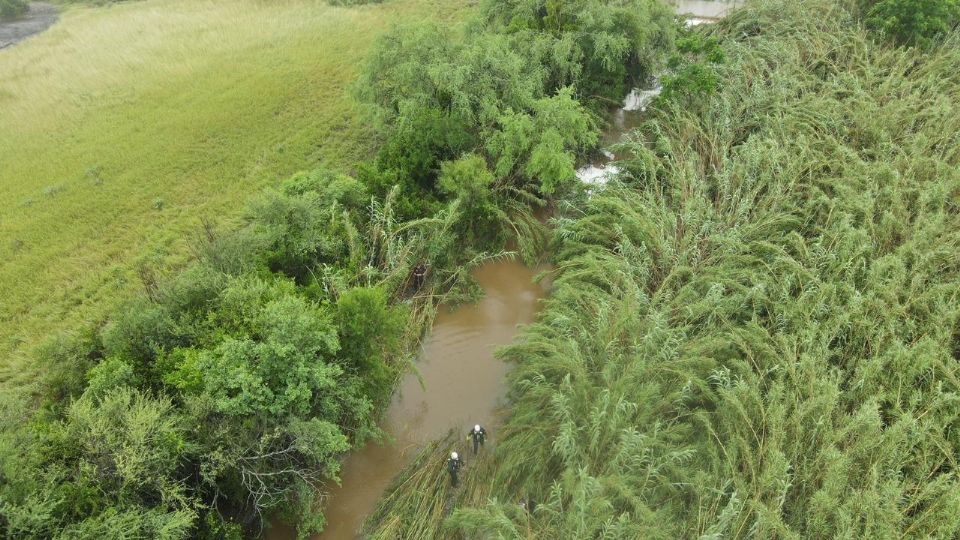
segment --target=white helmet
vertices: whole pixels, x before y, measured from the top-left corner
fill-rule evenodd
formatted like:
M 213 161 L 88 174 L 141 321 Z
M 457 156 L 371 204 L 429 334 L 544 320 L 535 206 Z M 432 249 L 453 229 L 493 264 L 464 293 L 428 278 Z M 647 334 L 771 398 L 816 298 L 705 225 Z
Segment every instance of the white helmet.
M 474 431 L 479 432 L 481 430 L 481 426 L 478 424 L 474 426 Z
M 452 452 L 451 454 L 451 458 L 455 460 L 458 459 L 458 455 L 457 452 Z

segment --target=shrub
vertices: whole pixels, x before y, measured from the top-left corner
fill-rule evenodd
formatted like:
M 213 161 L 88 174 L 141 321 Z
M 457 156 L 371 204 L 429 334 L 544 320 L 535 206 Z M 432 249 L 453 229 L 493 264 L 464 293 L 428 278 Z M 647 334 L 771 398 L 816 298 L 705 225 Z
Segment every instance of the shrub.
M 945 36 L 960 23 L 960 0 L 864 0 L 861 5 L 868 27 L 899 44 L 928 48 Z
M 402 346 L 402 338 L 406 322 L 406 313 L 401 308 L 388 306 L 386 292 L 379 288 L 357 287 L 345 291 L 336 302 L 336 323 L 342 347 L 337 360 L 361 380 L 365 394 L 371 397 L 377 405 L 384 406 L 389 402 L 395 381 L 400 371 L 396 362 Z
M 668 63 L 668 71 L 661 77 L 662 89 L 661 99 L 677 101 L 684 105 L 692 106 L 718 90 L 720 82 L 718 66 L 724 62 L 724 54 L 716 38 L 704 37 L 701 33 L 692 32 L 676 41 L 677 52 Z
M 576 96 L 585 102 L 605 108 L 610 101 L 620 102 L 632 84 L 645 81 L 657 72 L 661 58 L 669 52 L 677 26 L 673 12 L 665 3 L 653 0 L 630 0 L 619 2 L 586 1 L 566 2 L 551 0 L 488 0 L 483 4 L 482 15 L 489 30 L 509 36 L 515 49 L 521 51 L 543 70 L 546 94 L 567 87 L 574 88 Z
M 343 257 L 347 248 L 341 230 L 334 225 L 341 220 L 343 210 L 352 210 L 362 207 L 368 201 L 365 188 L 353 178 L 323 170 L 307 173 L 300 173 L 283 183 L 279 190 L 269 190 L 249 206 L 248 215 L 255 236 L 265 247 L 266 264 L 270 270 L 293 277 L 299 284 L 307 283 L 312 277 L 310 273 L 314 266 L 321 263 L 334 263 Z

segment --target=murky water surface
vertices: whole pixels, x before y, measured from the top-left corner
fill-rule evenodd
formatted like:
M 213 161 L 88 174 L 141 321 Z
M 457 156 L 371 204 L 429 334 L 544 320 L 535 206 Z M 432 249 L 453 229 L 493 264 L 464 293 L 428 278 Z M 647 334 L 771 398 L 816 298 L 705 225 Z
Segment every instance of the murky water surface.
M 509 366 L 493 357 L 494 350 L 513 341 L 518 325 L 532 322 L 545 290 L 532 281 L 537 271 L 516 262 L 497 262 L 480 267 L 473 274 L 487 293 L 479 303 L 462 306 L 452 311 L 441 307 L 416 363 L 422 382 L 413 374 L 406 376 L 386 413 L 382 428 L 394 438 L 392 443 L 381 445 L 371 444 L 347 457 L 342 472 L 342 486 L 331 489 L 325 509 L 328 528 L 315 538 L 324 540 L 351 539 L 395 475 L 412 460 L 420 446 L 447 433 L 452 428 L 462 430 L 464 435 L 476 422 L 491 428 L 492 443 L 496 438 L 495 415 L 505 396 L 505 375 Z M 264 535 L 268 540 L 295 538 L 292 530 L 278 526 Z

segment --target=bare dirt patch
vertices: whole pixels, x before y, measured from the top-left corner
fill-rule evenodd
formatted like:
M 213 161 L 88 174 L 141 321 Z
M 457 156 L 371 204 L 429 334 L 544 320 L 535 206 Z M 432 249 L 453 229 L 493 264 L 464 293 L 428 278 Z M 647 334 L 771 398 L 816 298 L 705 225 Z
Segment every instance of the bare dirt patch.
M 42 32 L 54 24 L 58 18 L 58 11 L 53 5 L 43 2 L 31 3 L 29 12 L 22 18 L 11 21 L 0 22 L 0 49 L 12 46 L 35 34 Z

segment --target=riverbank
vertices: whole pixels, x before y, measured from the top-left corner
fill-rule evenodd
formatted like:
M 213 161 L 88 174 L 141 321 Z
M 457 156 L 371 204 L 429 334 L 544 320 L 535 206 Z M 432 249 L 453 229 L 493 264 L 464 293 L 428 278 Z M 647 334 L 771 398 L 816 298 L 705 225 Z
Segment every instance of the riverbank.
M 450 451 L 464 452 L 456 431 L 442 436 L 435 436 L 428 446 L 421 440 L 416 448 L 425 447 L 421 454 L 397 477 L 364 525 L 364 537 L 379 540 L 398 538 L 455 538 L 468 537 L 450 531 L 444 524 L 457 509 L 480 508 L 490 502 L 491 493 L 511 492 L 504 505 L 512 511 L 494 518 L 502 523 L 507 518 L 515 520 L 512 529 L 500 533 L 505 538 L 584 538 L 596 536 L 589 534 L 579 535 L 564 529 L 564 535 L 543 534 L 534 527 L 529 512 L 546 497 L 543 491 L 522 487 L 522 463 L 544 459 L 538 454 L 510 455 L 511 450 L 492 446 L 479 458 L 469 459 L 460 488 L 449 487 L 442 464 Z M 660 95 L 660 87 L 654 78 L 651 88 L 634 88 L 624 98 L 621 106 L 608 112 L 609 124 L 600 136 L 601 150 L 593 160 L 577 169 L 576 176 L 589 193 L 601 190 L 606 183 L 622 173 L 617 161 L 633 158 L 629 152 L 615 154 L 611 147 L 624 143 L 627 135 L 644 122 L 648 106 Z M 739 3 L 691 2 L 673 2 L 677 15 L 697 24 L 711 24 L 725 17 Z M 501 413 L 512 418 L 506 431 L 498 430 L 497 436 L 515 445 L 517 438 L 540 438 L 554 429 L 541 425 L 535 432 L 526 431 L 513 410 L 505 408 Z M 500 356 L 512 360 L 511 365 L 522 364 L 528 360 L 526 346 L 537 347 L 525 342 L 526 337 L 535 332 L 538 324 L 526 329 L 512 345 L 502 350 Z M 505 459 L 516 465 L 514 471 L 519 473 L 508 483 L 512 489 L 504 489 L 501 468 Z M 617 326 L 617 320 L 604 320 L 591 330 L 599 336 L 605 336 Z M 360 536 L 339 531 L 331 536 L 320 535 L 317 540 L 350 539 Z M 509 376 L 511 388 L 517 393 L 516 376 Z M 476 532 L 483 535 L 492 530 L 479 527 Z M 546 299 L 547 306 L 562 300 Z M 540 449 L 540 454 L 550 450 L 548 445 Z M 606 322 L 614 328 L 598 326 Z M 563 276 L 565 271 L 561 268 L 556 274 Z M 566 351 L 572 356 L 579 351 Z
M 343 166 L 299 172 L 251 197 L 241 225 L 224 233 L 207 223 L 191 245 L 196 261 L 170 276 L 158 275 L 156 264 L 141 264 L 138 274 L 143 293 L 108 316 L 50 343 L 38 357 L 51 373 L 43 379 L 43 414 L 5 415 L 4 440 L 26 441 L 23 446 L 0 445 L 6 483 L 0 484 L 0 524 L 12 537 L 45 538 L 52 531 L 114 530 L 145 537 L 225 537 L 257 534 L 268 514 L 295 525 L 301 535 L 322 530 L 326 522 L 318 500 L 340 473 L 344 455 L 377 437 L 379 412 L 390 402 L 394 382 L 408 365 L 407 347 L 417 343 L 438 302 L 476 298 L 477 288 L 467 272 L 482 262 L 505 257 L 494 253 L 510 240 L 527 261 L 544 251 L 544 234 L 535 209 L 559 198 L 584 193 L 573 166 L 596 148 L 599 136 L 593 113 L 660 65 L 679 29 L 671 10 L 653 0 L 613 3 L 591 0 L 561 13 L 561 31 L 552 30 L 553 16 L 527 4 L 484 4 L 484 14 L 462 29 L 437 20 L 393 29 L 378 39 L 354 88 L 363 105 L 373 109 L 372 137 L 362 144 L 335 130 L 336 143 L 350 146 L 339 162 L 373 147 L 377 152 L 349 173 Z M 282 10 L 275 39 L 287 39 L 310 18 L 288 6 L 253 2 L 238 15 L 263 30 L 262 10 Z M 74 182 L 43 191 L 58 202 L 77 193 L 113 187 L 116 169 L 90 167 L 82 190 Z M 399 7 L 400 3 L 354 8 L 312 7 L 334 17 L 361 18 Z M 114 49 L 137 64 L 154 43 L 126 26 L 109 33 L 82 26 L 101 39 L 132 31 L 147 50 Z M 490 351 L 480 348 L 485 365 L 472 378 L 491 375 L 490 385 L 503 381 Z M 238 28 L 229 25 L 216 32 L 187 34 L 213 47 Z M 290 69 L 291 49 L 273 42 L 264 54 Z M 461 403 L 474 416 L 482 400 L 499 394 L 479 384 L 481 394 Z M 188 128 L 177 141 L 222 156 L 216 140 L 190 145 Z M 436 396 L 445 407 L 466 392 L 455 385 Z M 162 7 L 150 2 L 111 7 L 110 14 Z M 183 3 L 182 9 L 238 8 L 236 3 Z M 577 65 L 529 52 L 565 50 Z M 249 186 L 227 174 L 221 181 L 249 197 Z M 18 129 L 47 134 L 40 122 L 16 122 Z M 244 80 L 229 92 L 249 93 L 264 89 Z M 195 118 L 199 109 L 164 108 L 164 121 L 176 111 Z M 173 205 L 160 198 L 150 207 L 163 217 Z M 40 246 L 21 240 L 13 248 L 24 256 Z M 127 106 L 153 101 L 125 94 L 117 98 Z M 140 459 L 150 463 L 146 470 L 121 466 Z M 305 46 L 330 37 L 307 32 Z M 308 109 L 289 112 L 316 124 Z M 462 357 L 447 366 L 462 376 Z M 232 109 L 224 118 L 252 121 Z M 516 21 L 527 21 L 529 31 L 516 32 Z M 443 415 L 444 424 L 471 421 Z M 192 22 L 182 12 L 159 13 Z M 31 154 L 18 144 L 19 157 Z M 23 188 L 13 181 L 5 189 Z

